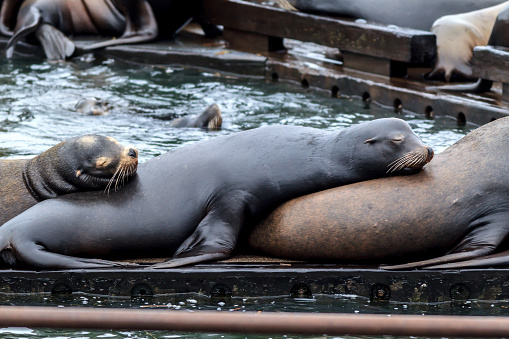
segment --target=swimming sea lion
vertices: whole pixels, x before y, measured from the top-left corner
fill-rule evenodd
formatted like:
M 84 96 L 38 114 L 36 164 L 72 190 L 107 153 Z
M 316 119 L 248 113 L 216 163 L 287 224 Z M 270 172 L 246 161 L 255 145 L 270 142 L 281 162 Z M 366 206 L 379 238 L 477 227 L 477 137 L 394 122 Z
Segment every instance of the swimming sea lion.
M 499 5 L 471 12 L 453 15 L 444 16 L 435 21 L 431 30 L 437 36 L 437 60 L 433 70 L 427 77 L 431 79 L 443 76 L 446 81 L 450 81 L 452 75 L 455 73 L 465 78 L 472 78 L 472 67 L 470 63 L 473 53 L 474 46 L 484 46 L 488 44 L 497 17 L 502 10 L 509 6 L 509 0 Z
M 409 263 L 387 268 L 402 269 L 421 267 L 434 269 L 468 267 L 478 267 L 497 264 L 509 264 L 509 254 L 489 258 L 483 257 L 508 248 L 501 246 L 509 233 L 509 181 L 503 170 L 509 161 L 509 118 L 503 118 L 478 128 L 436 156 L 424 170 L 415 175 L 377 179 L 320 192 L 287 202 L 278 208 L 252 231 L 249 242 L 250 246 L 271 255 L 288 258 L 334 261 L 338 263 Z
M 158 33 L 158 27 L 151 7 L 146 0 L 24 0 L 20 6 L 13 35 L 8 43 L 6 53 L 7 57 L 12 57 L 15 45 L 19 40 L 34 32 L 42 46 L 48 59 L 53 60 L 62 60 L 73 55 L 76 48 L 74 44 L 66 35 L 81 34 L 87 34 L 115 36 L 119 38 L 92 44 L 83 48 L 84 52 L 109 46 L 132 43 L 138 43 L 150 41 L 156 38 Z M 9 8 L 12 16 L 13 9 L 22 0 L 4 0 L 1 11 L 4 11 L 4 7 Z
M 171 127 L 188 127 L 203 128 L 211 130 L 216 130 L 221 128 L 222 122 L 221 112 L 219 108 L 216 104 L 212 104 L 203 112 L 197 116 L 186 116 L 176 119 L 171 122 Z
M 95 97 L 84 97 L 86 98 L 81 98 L 75 106 L 76 111 L 83 114 L 88 115 L 102 115 L 107 114 L 110 109 L 108 102 L 107 102 Z
M 319 190 L 395 173 L 410 173 L 418 171 L 431 159 L 433 151 L 416 136 L 406 122 L 398 119 L 380 119 L 347 128 L 337 133 L 307 127 L 289 126 L 269 126 L 219 137 L 179 148 L 150 160 L 141 165 L 135 178 L 114 195 L 108 196 L 95 192 L 77 193 L 41 202 L 0 227 L 0 249 L 2 258 L 11 265 L 19 264 L 33 268 L 54 269 L 109 267 L 119 264 L 88 258 L 131 258 L 173 256 L 171 260 L 153 267 L 160 268 L 173 267 L 226 258 L 233 252 L 243 222 L 268 212 L 286 200 Z
M 306 12 L 351 17 L 388 25 L 396 25 L 402 27 L 408 27 L 421 30 L 429 31 L 434 21 L 441 17 L 446 15 L 462 13 L 481 9 L 497 5 L 506 0 L 435 0 L 431 1 L 423 0 L 386 0 L 382 1 L 376 0 L 357 0 L 353 1 L 345 0 L 275 0 L 281 7 L 294 6 L 299 10 Z
M 0 160 L 0 210 L 0 225 L 37 203 L 48 198 L 54 198 L 63 194 L 79 191 L 105 189 L 112 185 L 117 186 L 122 184 L 136 172 L 138 160 L 136 148 L 122 146 L 114 138 L 95 135 L 87 135 L 66 140 L 56 145 L 32 159 L 11 160 L 7 159 Z

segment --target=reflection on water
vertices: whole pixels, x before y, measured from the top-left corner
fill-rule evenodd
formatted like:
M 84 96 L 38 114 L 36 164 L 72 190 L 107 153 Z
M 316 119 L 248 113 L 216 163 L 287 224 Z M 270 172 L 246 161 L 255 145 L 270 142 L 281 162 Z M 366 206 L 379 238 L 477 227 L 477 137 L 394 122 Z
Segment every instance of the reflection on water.
M 237 79 L 187 69 L 128 65 L 112 60 L 95 60 L 89 56 L 72 62 L 53 64 L 36 60 L 0 60 L 0 157 L 34 156 L 64 139 L 83 134 L 93 133 L 113 136 L 125 144 L 132 144 L 140 150 L 140 160 L 144 161 L 169 149 L 184 144 L 270 124 L 302 125 L 331 130 L 344 128 L 351 124 L 374 119 L 373 110 L 363 104 L 359 99 L 331 98 L 329 93 L 311 91 L 289 84 L 250 79 Z M 352 296 L 317 296 L 313 299 L 296 299 L 287 297 L 235 299 L 218 302 L 199 295 L 178 295 L 142 300 L 130 300 L 84 295 L 73 295 L 67 298 L 41 296 L 0 296 L 0 305 L 27 305 L 144 308 L 219 310 L 229 312 L 258 311 L 373 313 L 434 314 L 479 314 L 508 315 L 506 303 L 432 304 L 372 303 L 368 300 Z M 220 334 L 190 334 L 150 331 L 97 331 L 45 330 L 22 328 L 0 328 L 0 338 L 243 338 L 247 336 Z M 425 142 L 439 152 L 471 130 L 472 126 L 458 128 L 454 119 L 442 118 L 427 121 L 423 116 L 397 115 L 390 110 L 376 109 L 376 117 L 398 116 L 408 121 Z M 178 129 L 170 127 L 170 120 L 184 114 L 197 114 L 213 103 L 217 103 L 223 112 L 223 129 L 214 133 L 196 129 Z M 108 116 L 85 116 L 75 112 L 74 107 L 80 97 L 96 96 L 111 103 L 113 107 Z M 269 336 L 255 336 L 263 339 Z M 295 336 L 275 336 L 289 338 Z

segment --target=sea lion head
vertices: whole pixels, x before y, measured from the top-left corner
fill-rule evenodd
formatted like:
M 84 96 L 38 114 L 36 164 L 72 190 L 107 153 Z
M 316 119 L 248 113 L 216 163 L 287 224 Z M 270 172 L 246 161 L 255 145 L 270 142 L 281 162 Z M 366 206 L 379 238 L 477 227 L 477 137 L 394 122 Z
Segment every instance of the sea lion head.
M 203 124 L 207 129 L 212 130 L 217 130 L 221 128 L 222 124 L 222 119 L 221 112 L 217 104 L 212 104 L 200 115 L 199 119 L 203 120 Z
M 56 197 L 63 194 L 79 191 L 106 189 L 108 192 L 113 185 L 115 189 L 126 182 L 136 173 L 138 164 L 138 152 L 135 147 L 121 145 L 114 138 L 96 135 L 85 135 L 63 141 L 37 156 L 27 162 L 23 171 L 23 176 L 26 186 L 34 197 L 39 201 Z
M 84 97 L 86 98 L 81 98 L 75 106 L 76 111 L 83 114 L 88 115 L 101 115 L 108 114 L 110 107 L 109 103 L 98 98 L 94 97 Z
M 357 163 L 356 166 L 370 168 L 374 171 L 384 170 L 386 174 L 407 174 L 414 173 L 418 171 L 433 158 L 434 152 L 432 148 L 424 144 L 419 136 L 415 134 L 407 122 L 400 119 L 392 118 L 374 120 L 368 123 L 357 125 L 359 128 L 356 139 L 357 144 L 362 142 L 362 145 L 357 145 L 354 157 Z
M 116 188 L 130 178 L 136 172 L 138 164 L 138 152 L 136 148 L 122 145 L 115 138 L 95 135 L 86 135 L 69 140 L 66 149 L 74 149 L 74 153 L 67 156 L 74 158 L 72 162 L 75 175 L 77 181 L 76 185 L 81 187 L 92 188 L 105 188 L 108 190 L 113 186 Z

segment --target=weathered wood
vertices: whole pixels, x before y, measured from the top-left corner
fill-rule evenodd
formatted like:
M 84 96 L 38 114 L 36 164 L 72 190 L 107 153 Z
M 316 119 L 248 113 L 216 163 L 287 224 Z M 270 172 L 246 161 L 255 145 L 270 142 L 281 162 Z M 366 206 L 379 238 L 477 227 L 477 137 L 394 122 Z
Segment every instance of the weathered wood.
M 228 28 L 260 34 L 317 43 L 325 46 L 336 47 L 342 50 L 401 62 L 417 64 L 431 64 L 434 60 L 436 53 L 436 39 L 434 34 L 428 32 L 405 28 L 399 28 L 348 21 L 297 12 L 292 12 L 255 4 L 240 0 L 202 0 L 205 20 Z
M 402 62 L 385 59 L 354 53 L 347 52 L 343 52 L 343 58 L 344 66 L 362 71 L 368 72 L 391 77 L 403 77 L 407 75 L 407 64 Z
M 283 38 L 275 37 L 248 32 L 240 31 L 228 28 L 224 28 L 223 32 L 223 36 L 225 40 L 229 42 L 229 47 L 238 50 L 250 52 L 261 52 L 284 51 L 285 49 L 283 42 Z
M 472 62 L 475 76 L 481 78 L 504 83 L 509 83 L 509 50 L 508 48 L 493 46 L 478 46 L 474 48 Z

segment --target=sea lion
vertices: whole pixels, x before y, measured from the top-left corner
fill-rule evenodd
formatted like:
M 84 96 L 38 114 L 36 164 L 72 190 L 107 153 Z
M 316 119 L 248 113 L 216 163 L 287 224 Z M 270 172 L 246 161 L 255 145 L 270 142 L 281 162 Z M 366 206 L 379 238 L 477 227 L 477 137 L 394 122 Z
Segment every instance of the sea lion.
M 203 112 L 197 116 L 186 116 L 176 119 L 171 122 L 171 127 L 187 127 L 202 128 L 212 130 L 216 130 L 221 128 L 222 122 L 221 112 L 219 108 L 216 104 L 212 104 Z
M 385 0 L 382 2 L 378 0 L 358 0 L 354 1 L 344 0 L 275 0 L 281 7 L 286 8 L 289 6 L 294 6 L 299 10 L 306 12 L 351 17 L 388 25 L 396 25 L 402 27 L 408 27 L 421 30 L 429 31 L 434 21 L 441 17 L 446 15 L 462 13 L 481 9 L 497 5 L 506 0 L 435 0 L 431 1 L 421 0 Z
M 487 45 L 494 46 L 509 47 L 509 6 L 506 6 L 498 15 L 490 35 Z M 468 92 L 481 93 L 489 91 L 493 85 L 493 81 L 486 79 L 478 79 L 475 83 L 471 84 L 451 85 L 432 87 L 427 87 L 428 90 L 444 90 Z
M 83 114 L 88 115 L 101 115 L 108 114 L 109 110 L 110 110 L 110 106 L 107 102 L 95 97 L 86 97 L 80 99 L 75 106 L 76 111 Z
M 63 141 L 37 156 L 31 159 L 24 159 L 14 160 L 4 159 L 0 160 L 0 180 L 2 184 L 0 188 L 0 225 L 37 203 L 43 200 L 78 191 L 95 190 L 108 188 L 112 185 L 116 187 L 132 177 L 136 171 L 138 162 L 138 151 L 134 148 L 119 144 L 114 138 L 95 135 L 86 135 Z
M 470 62 L 472 58 L 474 46 L 487 46 L 497 17 L 502 10 L 509 6 L 509 0 L 504 3 L 491 7 L 471 12 L 441 17 L 433 23 L 431 30 L 437 37 L 437 60 L 433 70 L 426 78 L 432 79 L 444 77 L 446 81 L 450 81 L 451 77 L 454 73 L 464 78 L 471 79 L 473 74 Z
M 75 44 L 65 35 L 86 34 L 115 36 L 119 38 L 92 44 L 84 47 L 82 51 L 88 51 L 109 46 L 132 43 L 138 43 L 150 41 L 156 38 L 158 33 L 158 26 L 152 8 L 146 0 L 24 0 L 19 8 L 14 32 L 7 45 L 6 54 L 9 59 L 13 55 L 15 44 L 21 39 L 33 32 L 41 44 L 48 59 L 53 60 L 63 60 L 73 55 L 76 49 Z M 2 13 L 6 11 L 12 15 L 16 6 L 21 0 L 4 0 L 2 7 Z M 9 33 L 8 23 L 2 18 L 4 33 Z
M 179 148 L 143 163 L 138 170 L 137 176 L 114 195 L 107 196 L 92 192 L 77 193 L 41 202 L 0 227 L 0 249 L 2 258 L 10 264 L 42 269 L 57 269 L 111 267 L 119 264 L 90 258 L 121 259 L 148 257 L 173 257 L 168 261 L 152 267 L 159 268 L 173 267 L 226 258 L 232 253 L 245 220 L 257 217 L 291 198 L 332 187 L 396 173 L 414 173 L 432 158 L 433 151 L 424 144 L 405 121 L 393 118 L 376 120 L 350 127 L 338 132 L 327 131 L 306 127 L 273 125 L 218 137 Z
M 509 144 L 509 118 L 502 118 L 476 129 L 435 157 L 433 161 L 420 173 L 413 175 L 377 179 L 320 192 L 290 201 L 277 208 L 272 214 L 254 228 L 249 239 L 250 247 L 277 257 L 333 261 L 339 263 L 407 263 L 386 269 L 405 269 L 417 267 L 435 269 L 484 266 L 498 264 L 509 265 L 509 254 L 488 258 L 483 257 L 508 248 L 501 245 L 509 233 L 509 182 L 503 170 L 507 165 L 509 158 L 507 151 Z

